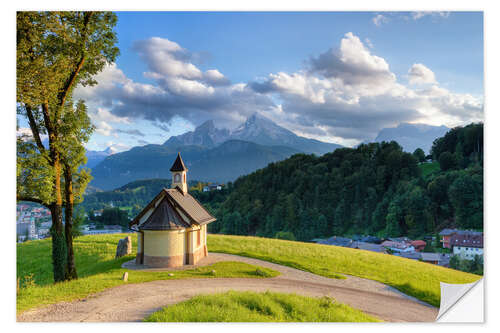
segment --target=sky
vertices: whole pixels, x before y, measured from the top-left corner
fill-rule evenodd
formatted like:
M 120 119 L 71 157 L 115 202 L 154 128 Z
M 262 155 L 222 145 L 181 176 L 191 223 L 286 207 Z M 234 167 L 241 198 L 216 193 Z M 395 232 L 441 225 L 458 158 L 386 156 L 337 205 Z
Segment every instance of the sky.
M 77 87 L 74 96 L 85 100 L 96 131 L 87 145 L 88 149 L 103 150 L 110 146 L 115 152 L 150 143 L 162 143 L 170 137 L 192 130 L 206 120 L 212 119 L 217 127 L 235 128 L 253 113 L 258 113 L 299 135 L 349 146 L 374 139 L 382 128 L 394 127 L 403 122 L 455 126 L 483 120 L 483 14 L 478 12 L 188 12 L 117 12 L 118 22 L 116 28 L 120 56 L 97 76 L 98 85 L 93 87 Z

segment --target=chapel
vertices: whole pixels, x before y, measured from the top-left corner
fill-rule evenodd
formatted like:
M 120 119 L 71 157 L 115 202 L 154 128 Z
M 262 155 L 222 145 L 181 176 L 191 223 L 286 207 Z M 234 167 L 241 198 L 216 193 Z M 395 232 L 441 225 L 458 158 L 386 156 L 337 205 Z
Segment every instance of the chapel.
M 150 267 L 177 267 L 185 265 L 193 265 L 208 255 L 207 246 L 207 225 L 217 220 L 193 197 L 189 194 L 186 176 L 188 171 L 179 153 L 170 170 L 172 174 L 172 184 L 170 189 L 164 189 L 130 222 L 129 227 L 138 233 L 136 264 L 141 264 Z

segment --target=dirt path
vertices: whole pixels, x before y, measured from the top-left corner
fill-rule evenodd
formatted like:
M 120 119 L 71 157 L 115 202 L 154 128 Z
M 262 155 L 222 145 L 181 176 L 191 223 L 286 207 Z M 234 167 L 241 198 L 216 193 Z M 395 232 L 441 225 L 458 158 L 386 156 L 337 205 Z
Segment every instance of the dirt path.
M 209 257 L 211 262 L 220 261 L 240 261 L 273 269 L 281 272 L 280 277 L 260 279 L 244 278 L 217 278 L 156 281 L 138 284 L 128 284 L 111 288 L 80 301 L 63 302 L 27 311 L 17 317 L 17 321 L 40 322 L 53 322 L 57 321 L 70 322 L 106 322 L 139 321 L 165 306 L 174 304 L 188 299 L 198 294 L 216 293 L 232 290 L 245 290 L 262 292 L 268 290 L 276 292 L 295 293 L 310 296 L 330 296 L 341 302 L 387 321 L 430 322 L 434 321 L 438 313 L 438 309 L 381 283 L 366 279 L 350 276 L 346 279 L 331 279 L 288 267 L 254 259 L 226 254 L 210 253 Z

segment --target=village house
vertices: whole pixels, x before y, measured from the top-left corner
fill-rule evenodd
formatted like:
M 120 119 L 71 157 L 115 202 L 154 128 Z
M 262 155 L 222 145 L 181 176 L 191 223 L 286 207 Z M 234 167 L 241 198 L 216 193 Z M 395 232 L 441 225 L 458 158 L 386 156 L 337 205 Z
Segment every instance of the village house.
M 415 251 L 419 252 L 423 251 L 427 243 L 425 241 L 421 240 L 415 240 L 410 242 L 410 243 L 415 249 Z
M 450 244 L 452 247 L 454 255 L 457 255 L 464 259 L 472 260 L 477 255 L 483 256 L 483 233 L 477 233 L 473 234 L 469 233 L 454 233 L 450 238 Z
M 386 248 L 394 252 L 414 252 L 415 250 L 414 246 L 413 246 L 409 243 L 407 238 L 399 240 L 388 240 L 384 241 L 381 245 Z
M 387 253 L 386 249 L 380 244 L 371 243 L 360 241 L 355 241 L 351 246 L 352 248 L 364 250 L 381 253 Z
M 459 256 L 463 259 L 467 259 L 472 260 L 477 255 L 483 255 L 483 233 L 475 231 L 468 230 L 448 229 L 444 229 L 438 234 L 442 237 L 441 241 L 443 245 L 443 248 L 447 248 L 452 249 L 452 253 Z
M 130 222 L 129 227 L 138 232 L 138 240 L 136 264 L 142 264 L 151 267 L 175 267 L 196 264 L 199 260 L 208 255 L 206 243 L 207 225 L 216 220 L 196 199 L 189 194 L 186 177 L 187 169 L 179 153 L 170 170 L 172 174 L 172 184 L 171 189 L 164 189 Z

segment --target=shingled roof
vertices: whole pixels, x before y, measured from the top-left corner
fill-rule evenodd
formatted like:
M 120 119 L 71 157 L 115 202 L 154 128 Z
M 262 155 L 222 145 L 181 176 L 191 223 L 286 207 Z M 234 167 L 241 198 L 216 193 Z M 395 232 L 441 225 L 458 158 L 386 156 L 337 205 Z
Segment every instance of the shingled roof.
M 140 219 L 151 209 L 154 209 L 149 218 L 139 226 L 139 230 L 167 230 L 172 229 L 187 228 L 193 225 L 202 225 L 210 223 L 216 220 L 197 200 L 188 193 L 184 193 L 178 188 L 172 189 L 163 189 L 135 218 L 129 224 L 129 228 L 139 223 Z
M 191 226 L 183 220 L 175 210 L 174 206 L 169 201 L 168 197 L 166 195 L 158 205 L 153 212 L 144 223 L 139 226 L 139 230 L 168 230 L 183 229 Z
M 170 170 L 171 172 L 186 171 L 188 170 L 184 164 L 184 163 L 179 152 L 176 159 L 173 164 Z

